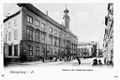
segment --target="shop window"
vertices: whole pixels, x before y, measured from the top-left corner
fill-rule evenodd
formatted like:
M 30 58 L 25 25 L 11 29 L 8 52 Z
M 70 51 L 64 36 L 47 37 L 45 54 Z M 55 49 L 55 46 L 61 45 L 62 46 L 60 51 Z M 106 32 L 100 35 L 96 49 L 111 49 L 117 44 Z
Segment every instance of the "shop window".
M 36 48 L 36 55 L 39 55 L 40 51 L 40 49 L 38 45 Z
M 12 56 L 12 46 L 9 46 L 9 54 L 7 55 Z
M 30 56 L 34 55 L 33 54 L 33 46 L 30 46 L 29 44 L 29 50 L 28 51 Z

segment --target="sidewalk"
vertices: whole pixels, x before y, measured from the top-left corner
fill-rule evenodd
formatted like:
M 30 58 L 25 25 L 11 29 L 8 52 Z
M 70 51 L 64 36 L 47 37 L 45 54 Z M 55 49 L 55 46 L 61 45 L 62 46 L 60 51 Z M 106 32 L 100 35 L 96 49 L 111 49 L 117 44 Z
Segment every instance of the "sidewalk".
M 19 62 L 16 64 L 24 65 L 28 65 L 41 64 L 50 63 L 55 62 L 53 63 L 59 62 L 63 62 L 61 61 L 54 61 L 48 60 L 43 62 L 41 61 L 35 61 L 27 62 L 19 63 Z

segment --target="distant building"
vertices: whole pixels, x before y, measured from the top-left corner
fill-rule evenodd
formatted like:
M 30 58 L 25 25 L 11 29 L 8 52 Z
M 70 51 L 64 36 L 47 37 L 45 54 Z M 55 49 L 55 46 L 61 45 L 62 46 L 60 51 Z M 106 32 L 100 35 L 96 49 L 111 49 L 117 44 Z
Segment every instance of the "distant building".
M 108 10 L 107 8 L 108 13 L 106 17 L 105 15 L 105 26 L 106 24 L 105 30 L 103 42 L 103 53 L 106 65 L 107 64 L 113 64 L 113 24 L 114 20 L 113 15 L 113 3 L 109 3 L 108 6 Z
M 4 20 L 4 52 L 5 60 L 10 61 L 15 61 L 23 59 L 26 60 L 34 60 L 49 59 L 55 57 L 59 58 L 61 55 L 66 54 L 77 54 L 77 49 L 78 39 L 69 29 L 70 18 L 68 15 L 69 10 L 66 8 L 64 11 L 65 15 L 64 16 L 64 21 L 65 26 L 62 25 L 58 23 L 47 15 L 42 12 L 31 4 L 27 3 L 18 3 L 20 4 L 16 4 L 20 7 L 20 10 L 14 14 L 10 16 L 9 16 L 5 19 Z
M 97 42 L 81 42 L 79 43 L 78 44 L 78 56 L 81 57 L 95 57 L 97 54 Z
M 99 57 L 103 57 L 103 49 L 97 49 L 97 56 Z

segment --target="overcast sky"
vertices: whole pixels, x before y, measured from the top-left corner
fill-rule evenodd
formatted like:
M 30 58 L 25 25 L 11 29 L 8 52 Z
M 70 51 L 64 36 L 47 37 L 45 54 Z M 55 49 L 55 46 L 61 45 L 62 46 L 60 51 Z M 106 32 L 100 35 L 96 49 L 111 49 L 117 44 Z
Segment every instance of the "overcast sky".
M 70 20 L 71 18 L 70 23 L 70 29 L 77 37 L 78 35 L 78 41 L 80 42 L 97 41 L 100 43 L 100 47 L 102 45 L 104 33 L 105 25 L 104 23 L 105 17 L 107 14 L 107 4 L 103 3 L 81 3 L 77 4 L 67 4 L 67 7 L 70 12 L 69 11 Z M 65 4 L 34 4 L 34 6 L 35 6 L 43 12 L 46 13 L 47 9 L 48 11 L 48 15 L 59 23 L 61 24 L 63 21 L 63 15 L 64 15 L 63 11 L 65 8 Z M 3 13 L 4 17 L 7 13 L 13 14 L 17 10 L 19 10 L 18 6 L 11 4 L 13 5 L 7 5 L 9 4 L 5 5 L 4 6 L 4 15 Z

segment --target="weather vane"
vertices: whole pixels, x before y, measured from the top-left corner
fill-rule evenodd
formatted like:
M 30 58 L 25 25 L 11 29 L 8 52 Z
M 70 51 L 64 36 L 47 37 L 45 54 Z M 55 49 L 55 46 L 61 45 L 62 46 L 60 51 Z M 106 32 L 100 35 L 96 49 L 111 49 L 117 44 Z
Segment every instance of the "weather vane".
M 65 4 L 65 8 L 67 9 L 67 4 Z

